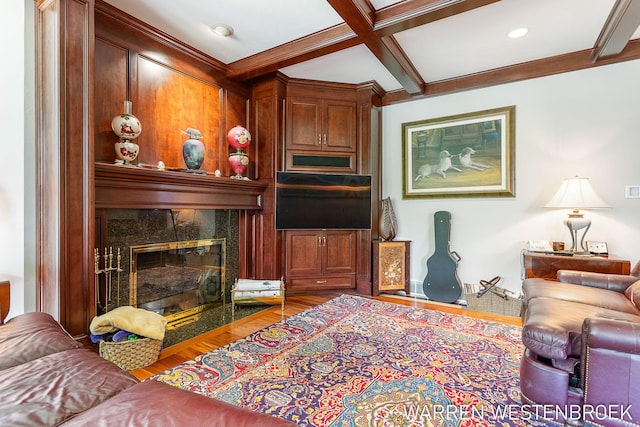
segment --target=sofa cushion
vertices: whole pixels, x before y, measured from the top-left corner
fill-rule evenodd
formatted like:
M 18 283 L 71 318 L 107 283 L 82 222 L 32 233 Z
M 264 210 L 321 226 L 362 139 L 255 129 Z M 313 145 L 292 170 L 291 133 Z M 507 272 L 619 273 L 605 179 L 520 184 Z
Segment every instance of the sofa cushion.
M 51 315 L 39 312 L 32 312 L 19 315 L 0 326 L 0 371 L 41 357 L 50 354 L 62 351 L 82 347 L 79 343 L 72 338 Z
M 617 291 L 555 281 L 540 279 L 526 279 L 523 283 L 523 292 L 525 296 L 525 302 L 533 298 L 544 297 L 577 302 L 632 314 L 640 315 L 640 311 L 629 299 L 625 294 Z M 640 286 L 638 289 L 640 299 Z
M 87 349 L 72 349 L 51 354 L 11 368 L 0 371 L 0 425 L 47 426 L 56 425 L 77 414 L 85 411 L 139 382 L 132 375 Z
M 540 297 L 529 300 L 522 331 L 522 343 L 535 354 L 552 359 L 565 359 L 569 357 L 579 357 L 582 351 L 582 324 L 586 318 L 600 318 L 636 322 L 640 322 L 640 316 L 596 306 L 544 297 Z
M 625 290 L 624 294 L 636 308 L 640 309 L 640 279 L 631 285 Z
M 68 427 L 75 426 L 106 426 L 205 426 L 212 427 L 221 426 L 247 427 L 259 426 L 263 427 L 292 426 L 297 425 L 288 421 L 232 405 L 222 401 L 180 389 L 155 380 L 148 380 L 132 387 L 96 407 L 73 418 L 64 424 Z

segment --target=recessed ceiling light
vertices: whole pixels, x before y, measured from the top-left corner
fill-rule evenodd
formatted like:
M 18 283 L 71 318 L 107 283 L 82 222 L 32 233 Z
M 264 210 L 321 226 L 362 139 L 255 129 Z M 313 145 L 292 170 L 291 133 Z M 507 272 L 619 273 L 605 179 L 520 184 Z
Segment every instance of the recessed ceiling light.
M 217 35 L 223 37 L 227 37 L 233 35 L 234 31 L 232 27 L 226 24 L 215 24 L 210 27 L 212 32 Z
M 518 28 L 511 31 L 507 34 L 507 37 L 512 38 L 518 38 L 523 36 L 527 34 L 529 30 L 528 28 L 522 27 L 523 28 Z

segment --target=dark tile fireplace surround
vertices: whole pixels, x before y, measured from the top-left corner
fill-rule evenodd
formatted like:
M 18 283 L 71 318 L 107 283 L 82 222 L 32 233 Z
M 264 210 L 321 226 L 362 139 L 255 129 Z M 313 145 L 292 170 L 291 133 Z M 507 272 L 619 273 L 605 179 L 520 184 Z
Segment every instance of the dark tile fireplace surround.
M 207 307 L 223 303 L 214 299 L 220 299 L 219 282 L 222 270 L 216 263 L 224 263 L 225 302 L 230 303 L 230 291 L 242 264 L 239 258 L 241 223 L 245 212 L 262 210 L 262 197 L 269 184 L 255 180 L 241 180 L 207 174 L 198 174 L 138 167 L 125 167 L 97 161 L 94 166 L 95 178 L 95 208 L 98 213 L 96 227 L 99 234 L 96 239 L 100 262 L 96 270 L 104 269 L 104 248 L 113 252 L 110 270 L 97 275 L 97 298 L 88 303 L 94 304 L 96 315 L 120 305 L 133 305 L 129 294 L 131 274 L 130 249 L 135 246 L 147 252 L 149 245 L 166 244 L 165 249 L 154 251 L 140 262 L 152 268 L 142 279 L 148 282 L 158 282 L 165 288 L 181 288 L 189 281 L 185 296 L 175 296 L 172 291 L 144 301 L 150 309 L 177 318 L 176 310 L 186 312 L 185 320 L 176 321 L 173 331 L 192 329 L 204 319 L 213 317 L 212 313 L 231 311 L 229 303 L 224 307 Z M 184 268 L 187 275 L 177 275 L 175 282 L 170 273 Z M 200 240 L 214 240 L 216 245 L 201 245 Z M 202 317 L 196 311 L 202 308 Z M 224 246 L 217 245 L 222 239 Z
M 102 273 L 97 276 L 99 285 L 96 312 L 100 314 L 122 305 L 134 305 L 158 312 L 168 317 L 170 328 L 177 327 L 183 322 L 188 323 L 188 319 L 210 307 L 222 304 L 220 296 L 220 284 L 224 280 L 225 300 L 230 302 L 230 289 L 238 273 L 238 210 L 228 209 L 106 209 L 107 252 L 113 251 L 110 275 Z M 100 268 L 105 266 L 104 248 L 100 248 Z M 208 286 L 210 290 L 204 296 L 202 290 Z M 131 255 L 137 260 L 132 268 Z

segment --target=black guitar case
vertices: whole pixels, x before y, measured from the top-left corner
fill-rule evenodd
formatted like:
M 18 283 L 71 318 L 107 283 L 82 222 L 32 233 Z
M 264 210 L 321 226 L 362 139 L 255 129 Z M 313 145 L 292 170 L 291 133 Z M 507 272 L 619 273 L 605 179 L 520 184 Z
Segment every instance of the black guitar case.
M 434 214 L 435 250 L 433 254 L 427 261 L 427 274 L 423 282 L 423 293 L 431 300 L 448 303 L 454 302 L 460 297 L 462 288 L 457 273 L 457 266 L 458 262 L 461 258 L 457 253 L 449 251 L 450 235 L 450 224 L 451 214 L 447 211 L 439 211 Z

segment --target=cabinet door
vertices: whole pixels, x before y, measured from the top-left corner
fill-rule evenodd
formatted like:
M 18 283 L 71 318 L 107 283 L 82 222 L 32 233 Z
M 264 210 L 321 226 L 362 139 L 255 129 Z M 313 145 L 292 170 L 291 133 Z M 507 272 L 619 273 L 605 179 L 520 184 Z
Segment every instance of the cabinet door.
M 295 98 L 293 97 L 288 99 L 287 108 L 287 148 L 291 149 L 312 150 L 318 151 L 322 150 L 322 117 L 321 102 L 317 100 L 306 98 Z
M 355 273 L 356 269 L 356 232 L 349 230 L 338 230 L 336 231 L 325 231 L 322 239 L 324 260 L 324 273 L 328 274 L 349 273 Z
M 322 151 L 332 151 L 355 152 L 356 138 L 356 103 L 329 100 L 325 100 L 323 111 L 325 116 L 322 140 L 323 144 Z
M 286 231 L 286 273 L 291 276 L 302 275 L 320 275 L 322 272 L 322 237 L 319 231 L 310 230 L 308 231 Z

